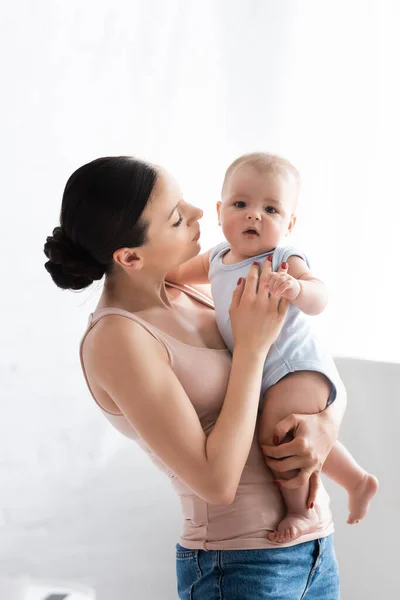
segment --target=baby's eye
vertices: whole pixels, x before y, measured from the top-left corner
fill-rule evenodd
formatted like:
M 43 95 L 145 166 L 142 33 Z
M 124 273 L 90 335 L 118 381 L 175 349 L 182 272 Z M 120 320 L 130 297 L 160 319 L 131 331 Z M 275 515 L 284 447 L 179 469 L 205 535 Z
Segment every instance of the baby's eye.
M 181 214 L 179 212 L 179 218 L 177 222 L 173 224 L 173 227 L 179 227 L 181 224 L 183 220 L 183 218 Z
M 244 208 L 245 206 L 246 205 L 244 201 L 238 201 L 234 203 L 234 206 L 238 208 Z
M 271 214 L 273 214 L 277 212 L 275 208 L 271 206 L 266 207 L 265 211 Z

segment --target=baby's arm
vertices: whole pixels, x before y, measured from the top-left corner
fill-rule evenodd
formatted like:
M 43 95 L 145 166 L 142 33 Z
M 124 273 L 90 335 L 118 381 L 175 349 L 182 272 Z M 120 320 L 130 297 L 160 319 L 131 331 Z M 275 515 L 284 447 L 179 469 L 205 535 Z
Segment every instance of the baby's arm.
M 303 259 L 294 255 L 289 257 L 287 261 L 288 267 L 289 283 L 292 278 L 297 281 L 298 294 L 294 299 L 290 298 L 291 302 L 306 314 L 313 315 L 320 314 L 326 307 L 328 300 L 328 291 L 325 284 L 314 276 Z M 285 298 L 285 292 L 281 295 Z
M 291 302 L 305 313 L 311 315 L 316 315 L 321 313 L 326 307 L 328 300 L 328 291 L 325 283 L 315 277 L 310 270 L 304 260 L 297 256 L 291 256 L 288 260 L 288 272 L 293 278 L 297 279 L 300 285 L 300 291 L 298 297 Z
M 200 254 L 168 272 L 166 276 L 166 280 L 176 283 L 192 285 L 199 284 L 205 284 L 209 283 L 208 275 L 211 249 L 207 252 Z

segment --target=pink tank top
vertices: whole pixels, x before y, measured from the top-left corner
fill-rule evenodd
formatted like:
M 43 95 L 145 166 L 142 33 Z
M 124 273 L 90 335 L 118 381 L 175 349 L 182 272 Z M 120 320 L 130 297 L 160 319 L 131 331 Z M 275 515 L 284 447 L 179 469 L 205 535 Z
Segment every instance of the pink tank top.
M 289 544 L 277 544 L 268 540 L 267 534 L 275 529 L 286 511 L 279 491 L 273 483 L 273 477 L 266 465 L 258 441 L 256 428 L 250 452 L 241 477 L 234 502 L 228 506 L 220 506 L 209 504 L 199 497 L 166 466 L 151 450 L 138 435 L 123 414 L 114 414 L 105 410 L 99 405 L 90 388 L 83 363 L 82 350 L 87 333 L 102 318 L 111 314 L 131 319 L 138 323 L 165 348 L 171 367 L 185 390 L 197 413 L 204 431 L 208 435 L 215 424 L 224 401 L 231 365 L 231 356 L 228 350 L 215 350 L 188 345 L 169 335 L 134 314 L 118 308 L 99 309 L 90 315 L 88 325 L 80 345 L 80 356 L 83 372 L 90 392 L 104 415 L 116 429 L 126 436 L 133 439 L 147 453 L 154 464 L 168 476 L 180 499 L 184 521 L 179 543 L 184 547 L 191 549 L 218 550 L 227 549 L 256 549 L 289 546 L 329 535 L 334 532 L 329 497 L 321 483 L 317 505 L 320 515 L 320 527 L 318 531 L 301 537 Z M 193 298 L 213 309 L 213 304 L 208 297 L 191 287 L 168 284 L 180 289 Z

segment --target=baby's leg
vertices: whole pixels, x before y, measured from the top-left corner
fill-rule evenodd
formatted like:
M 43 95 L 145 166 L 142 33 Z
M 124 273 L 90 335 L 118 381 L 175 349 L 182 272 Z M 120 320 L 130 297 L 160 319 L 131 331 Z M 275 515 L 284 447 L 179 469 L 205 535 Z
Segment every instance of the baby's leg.
M 274 426 L 285 417 L 292 413 L 315 414 L 325 409 L 331 390 L 331 383 L 323 374 L 312 371 L 299 371 L 288 375 L 266 391 L 263 400 L 263 407 L 259 425 L 259 440 L 261 444 L 273 445 Z M 318 516 L 315 508 L 311 509 L 307 508 L 307 499 L 309 491 L 309 483 L 299 488 L 292 490 L 281 488 L 282 495 L 285 501 L 287 509 L 287 515 L 278 526 L 278 530 L 268 535 L 269 540 L 277 542 L 287 542 L 295 539 L 302 535 L 315 531 L 319 523 Z M 275 476 L 280 479 L 291 479 L 298 471 L 294 470 L 283 473 L 274 472 Z
M 364 517 L 368 510 L 370 502 L 378 490 L 379 484 L 377 478 L 365 471 L 355 460 L 345 447 L 341 443 L 337 441 L 331 450 L 323 466 L 323 473 L 347 490 L 349 497 L 349 515 L 347 523 L 352 524 L 357 524 Z

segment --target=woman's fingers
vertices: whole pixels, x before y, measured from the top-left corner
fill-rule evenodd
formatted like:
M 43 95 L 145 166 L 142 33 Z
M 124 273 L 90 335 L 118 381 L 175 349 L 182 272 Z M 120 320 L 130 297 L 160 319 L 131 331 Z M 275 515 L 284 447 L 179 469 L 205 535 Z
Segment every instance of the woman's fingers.
M 279 313 L 281 316 L 285 315 L 290 305 L 290 301 L 288 299 L 284 298 L 278 298 L 279 302 L 279 306 L 278 307 Z
M 262 445 L 262 451 L 266 458 L 282 460 L 292 457 L 297 457 L 298 460 L 304 460 L 314 471 L 318 466 L 318 460 L 317 456 L 308 445 L 307 440 L 301 437 L 292 440 L 286 443 L 281 444 L 278 446 L 272 446 Z
M 279 267 L 277 272 L 280 273 L 287 273 L 288 267 L 288 263 L 286 262 L 282 262 Z
M 283 440 L 289 432 L 293 432 L 296 430 L 299 423 L 299 416 L 292 413 L 277 423 L 274 429 L 273 435 L 277 437 L 279 441 Z M 290 302 L 282 298 L 282 302 L 286 301 L 288 303 Z
M 244 287 L 243 293 L 243 297 L 252 297 L 256 294 L 258 286 L 259 276 L 259 264 L 255 262 L 251 266 L 246 277 Z
M 269 256 L 268 256 L 266 260 L 265 260 L 261 270 L 261 275 L 264 276 L 268 276 L 269 274 L 272 270 L 272 255 L 271 255 Z
M 265 260 L 261 270 L 260 277 L 260 286 L 264 289 L 267 287 L 268 290 L 268 283 L 270 276 L 272 272 L 272 255 Z
M 258 283 L 262 290 L 267 289 L 269 292 L 269 280 L 271 276 L 272 270 L 272 254 L 264 261 L 260 272 L 260 267 L 259 263 L 255 262 L 250 267 L 246 280 L 245 287 L 245 291 L 256 293 L 258 289 Z M 278 269 L 278 273 L 287 273 L 287 263 L 282 263 Z
M 243 293 L 244 287 L 244 280 L 241 276 L 241 278 L 239 278 L 236 286 L 233 292 L 232 297 L 231 307 L 229 308 L 236 308 L 239 306 L 241 298 Z
M 296 448 L 292 447 L 295 440 L 291 440 L 293 441 L 277 446 L 262 445 L 262 450 L 265 456 L 269 458 L 278 459 L 283 459 L 292 456 L 296 455 Z
M 307 505 L 310 509 L 315 503 L 317 498 L 318 492 L 320 485 L 320 474 L 318 471 L 314 471 L 311 476 L 309 482 L 309 493 L 307 503 Z
M 279 422 L 272 431 L 276 445 L 265 445 L 261 446 L 267 465 L 278 473 L 300 469 L 299 473 L 290 480 L 278 480 L 282 488 L 289 489 L 295 489 L 309 483 L 309 490 L 307 503 L 308 507 L 315 503 L 320 483 L 320 473 L 322 464 L 320 455 L 312 442 L 313 423 L 315 419 L 313 415 L 306 415 L 290 414 Z M 289 433 L 293 436 L 292 440 L 286 443 L 279 444 Z
M 265 456 L 265 461 L 268 467 L 273 470 L 280 473 L 291 471 L 297 469 L 301 469 L 305 467 L 309 466 L 309 460 L 305 457 L 291 456 L 284 459 L 273 459 Z
M 288 480 L 278 479 L 279 483 L 280 483 L 282 488 L 289 489 L 296 489 L 305 485 L 309 480 L 313 471 L 312 467 L 307 469 L 302 469 L 299 474 L 292 478 Z
M 267 259 L 264 263 L 261 273 L 260 280 L 260 287 L 264 292 L 268 292 L 268 295 L 264 295 L 262 299 L 263 304 L 270 306 L 275 310 L 277 310 L 280 317 L 284 317 L 290 304 L 290 301 L 272 293 L 270 286 L 271 275 L 273 275 L 272 266 L 272 259 L 271 261 Z M 283 273 L 287 272 L 287 263 L 282 263 L 278 269 L 278 273 Z

